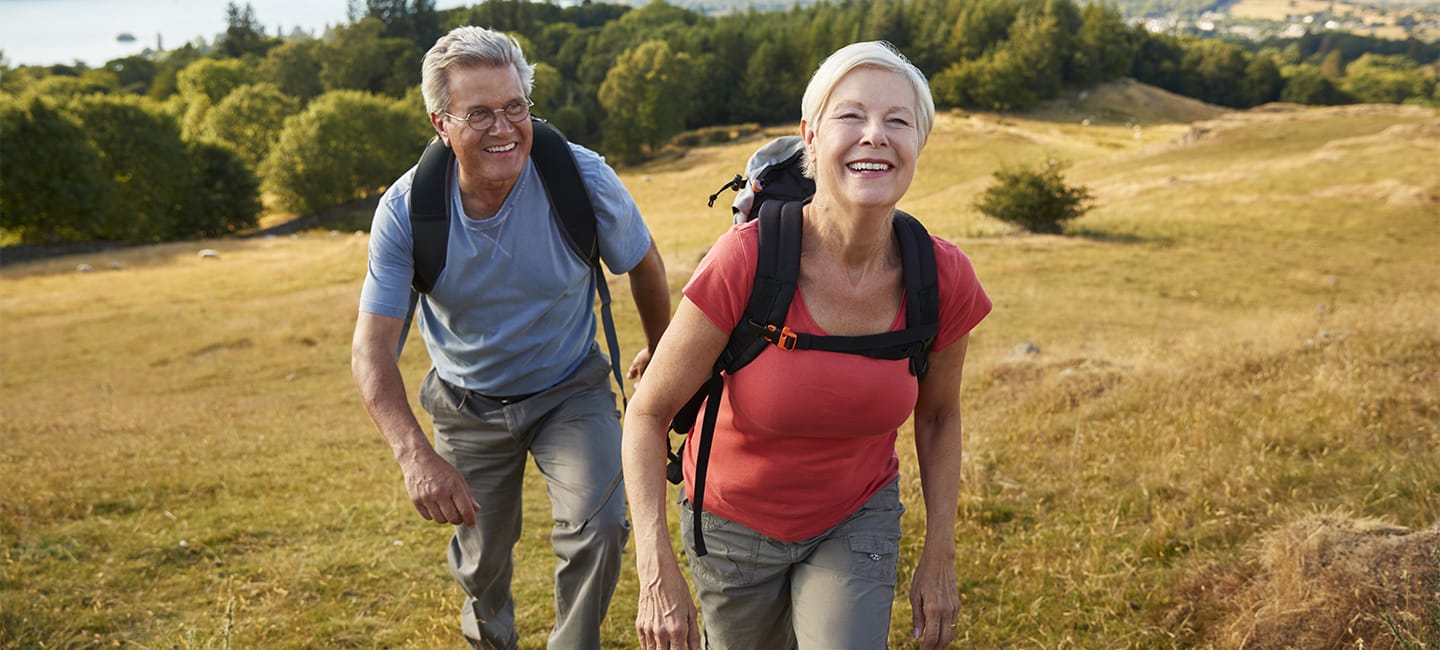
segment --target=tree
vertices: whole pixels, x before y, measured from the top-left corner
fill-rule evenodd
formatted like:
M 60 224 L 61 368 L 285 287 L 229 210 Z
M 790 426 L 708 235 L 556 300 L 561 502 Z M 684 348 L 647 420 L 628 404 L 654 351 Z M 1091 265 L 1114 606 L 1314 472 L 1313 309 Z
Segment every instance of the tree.
M 1347 103 L 1346 97 L 1322 71 L 1318 66 L 1306 64 L 1295 66 L 1288 66 L 1281 72 L 1285 79 L 1285 84 L 1280 94 L 1280 101 L 1310 105 L 1334 105 Z
M 172 236 L 179 238 L 216 237 L 256 225 L 261 206 L 259 199 L 259 183 L 250 166 L 228 147 L 205 142 L 187 143 L 187 157 L 191 164 L 185 196 L 184 208 L 177 217 Z
M 229 58 L 240 58 L 246 55 L 264 55 L 267 50 L 278 43 L 278 39 L 272 39 L 265 34 L 264 26 L 256 19 L 252 6 L 248 2 L 242 7 L 233 1 L 227 3 L 226 12 L 227 29 L 217 44 L 222 55 Z
M 136 55 L 110 60 L 103 67 L 115 75 L 120 91 L 140 95 L 144 95 L 148 92 L 152 82 L 156 75 L 158 68 L 157 64 L 152 59 L 142 56 Z
M 1038 10 L 1024 7 L 1018 12 L 1009 30 L 1009 36 L 1001 47 L 1013 53 L 1016 59 L 1015 72 L 1023 76 L 1025 85 L 1037 99 L 1048 99 L 1058 96 L 1063 78 L 1063 66 L 1070 50 L 1065 30 L 1061 28 L 1059 16 L 1051 11 L 1052 3 L 1047 3 L 1044 9 Z
M 949 46 L 950 60 L 978 59 L 995 45 L 1007 39 L 1018 9 L 1018 4 L 1007 0 L 978 0 L 965 3 L 951 31 Z
M 241 60 L 229 59 L 202 58 L 185 67 L 177 75 L 177 87 L 180 94 L 188 100 L 204 96 L 212 105 L 219 102 L 234 89 L 240 86 L 254 82 L 252 68 Z
M 346 90 L 329 92 L 317 98 L 302 112 L 288 119 L 277 141 L 261 165 L 262 188 L 274 194 L 284 208 L 300 213 L 309 213 L 367 195 L 392 181 L 414 163 L 432 131 L 429 123 L 404 103 L 359 91 Z
M 365 0 L 365 11 L 362 17 L 375 18 L 384 26 L 383 37 L 402 39 L 416 43 L 431 44 L 441 36 L 438 17 L 433 0 Z
M 1182 60 L 1186 51 L 1177 38 L 1171 35 L 1143 33 L 1140 37 L 1139 45 L 1132 69 L 1132 74 L 1137 81 L 1159 87 L 1172 92 L 1182 92 L 1183 77 Z
M 92 234 L 99 239 L 111 241 L 159 241 L 173 238 L 183 209 L 192 167 L 176 120 L 152 100 L 128 95 L 92 95 L 76 100 L 69 106 L 100 154 L 99 159 L 103 174 L 115 183 L 109 207 L 100 214 L 100 220 Z
M 1242 106 L 1255 106 L 1275 101 L 1279 98 L 1284 85 L 1284 80 L 1273 56 L 1263 52 L 1254 57 L 1246 67 L 1244 76 L 1240 83 L 1240 96 L 1242 100 Z
M 975 207 L 988 216 L 1017 225 L 1031 232 L 1060 234 L 1063 230 L 1063 223 L 1082 216 L 1089 208 L 1088 204 L 1092 198 L 1086 187 L 1072 187 L 1065 184 L 1062 173 L 1067 164 L 1054 159 L 1048 159 L 1036 169 L 1006 166 L 993 174 L 997 183 L 989 187 L 976 201 Z
M 793 120 L 799 117 L 800 105 L 807 79 L 803 76 L 805 67 L 797 46 L 779 35 L 784 33 L 783 28 L 770 27 L 765 30 L 766 35 L 774 34 L 776 38 L 763 38 L 750 54 L 745 66 L 744 82 L 739 93 L 744 99 L 744 105 L 736 107 L 735 121 L 752 121 L 764 124 Z
M 1181 87 L 1182 94 L 1208 102 L 1233 107 L 1242 107 L 1246 105 L 1238 80 L 1243 79 L 1249 63 L 1246 52 L 1236 45 L 1211 39 L 1198 39 L 1187 41 L 1181 63 L 1182 78 Z
M 1082 23 L 1076 38 L 1076 51 L 1074 57 L 1078 64 L 1073 81 L 1081 83 L 1093 83 L 1128 76 L 1135 56 L 1134 41 L 1119 10 L 1096 3 L 1086 3 L 1081 11 Z
M 1321 73 L 1328 79 L 1333 80 L 1338 80 L 1343 76 L 1345 67 L 1345 60 L 1342 51 L 1338 49 L 1332 49 L 1326 53 L 1320 66 Z
M 321 64 L 320 59 L 321 49 L 325 46 L 321 40 L 303 39 L 286 42 L 269 50 L 259 66 L 257 76 L 259 80 L 274 84 L 282 93 L 295 98 L 303 104 L 324 92 L 320 77 Z
M 1414 62 L 1404 56 L 1365 54 L 1348 65 L 1341 83 L 1341 89 L 1356 100 L 1365 103 L 1402 103 L 1411 98 L 1427 99 L 1431 95 L 1434 84 Z
M 101 154 L 78 121 L 57 107 L 52 99 L 33 95 L 24 100 L 0 93 L 0 133 L 4 133 L 4 146 L 0 148 L 0 168 L 4 168 L 4 179 L 0 186 L 0 226 L 7 232 L 18 235 L 22 243 L 35 244 L 85 240 L 93 236 L 101 216 L 110 205 L 114 182 L 101 166 Z
M 606 145 L 626 162 L 638 161 L 641 146 L 653 151 L 683 129 L 693 93 L 693 71 L 689 54 L 675 54 L 666 42 L 652 39 L 622 53 L 600 88 L 599 99 L 607 114 L 605 134 Z
M 1026 83 L 1028 74 L 1019 58 L 1008 48 L 1003 47 L 992 50 L 978 60 L 958 62 L 943 71 L 932 81 L 932 90 L 940 102 L 946 105 L 970 107 L 996 111 L 1023 110 L 1034 106 L 1038 101 L 1036 94 Z
M 157 68 L 155 74 L 151 81 L 147 96 L 157 100 L 163 100 L 178 93 L 178 78 L 179 72 L 201 58 L 203 54 L 191 44 L 186 43 L 183 47 L 165 52 L 156 56 Z
M 383 36 L 384 25 L 377 18 L 367 17 L 349 26 L 336 30 L 333 41 L 327 42 L 319 52 L 320 80 L 326 91 L 357 90 L 399 97 L 410 87 L 419 82 L 422 55 L 418 46 L 410 40 Z
M 199 130 L 199 136 L 228 145 L 236 152 L 241 160 L 253 169 L 257 168 L 281 132 L 285 119 L 299 111 L 299 102 L 294 98 L 284 94 L 273 84 L 263 83 L 241 86 L 233 91 L 206 113 Z
M 41 78 L 30 85 L 28 90 L 33 94 L 53 98 L 59 101 L 66 101 L 78 97 L 93 94 L 108 94 L 118 92 L 118 82 L 114 74 L 107 71 L 98 71 L 104 74 L 86 74 L 79 76 L 68 76 L 52 75 Z

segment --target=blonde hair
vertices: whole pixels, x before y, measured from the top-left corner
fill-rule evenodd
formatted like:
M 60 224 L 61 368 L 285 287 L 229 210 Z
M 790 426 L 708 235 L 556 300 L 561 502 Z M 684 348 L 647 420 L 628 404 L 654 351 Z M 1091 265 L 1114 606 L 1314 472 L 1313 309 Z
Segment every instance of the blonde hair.
M 455 66 L 513 66 L 517 73 L 527 99 L 533 88 L 534 68 L 526 59 L 517 39 L 503 33 L 477 26 L 461 26 L 441 37 L 423 58 L 421 89 L 428 112 L 435 113 L 446 110 L 451 100 L 447 71 Z
M 915 92 L 917 129 L 920 148 L 924 146 L 933 127 L 935 116 L 934 102 L 928 82 L 922 72 L 891 44 L 885 41 L 867 41 L 854 43 L 840 48 L 821 62 L 807 85 L 801 104 L 802 120 L 813 128 L 829 100 L 834 89 L 847 74 L 859 68 L 874 68 L 899 73 L 908 80 Z M 802 158 L 802 170 L 807 177 L 814 177 L 814 164 L 807 151 Z

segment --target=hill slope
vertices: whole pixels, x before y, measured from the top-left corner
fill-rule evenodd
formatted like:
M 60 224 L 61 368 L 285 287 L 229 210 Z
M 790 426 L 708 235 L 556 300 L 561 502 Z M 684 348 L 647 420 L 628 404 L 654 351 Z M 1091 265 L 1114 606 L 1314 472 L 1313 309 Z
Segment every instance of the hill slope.
M 1440 255 L 1440 180 L 1430 163 L 1440 151 L 1440 118 L 1435 111 L 1389 106 L 1315 109 L 1276 106 L 1248 113 L 1214 113 L 1195 123 L 1099 116 L 1091 122 L 982 114 L 943 115 L 904 207 L 968 252 L 997 308 L 973 336 L 964 392 L 967 437 L 956 568 L 963 596 L 961 647 L 1222 647 L 1229 604 L 1196 587 L 1217 576 L 1245 576 L 1271 533 L 1318 511 L 1367 517 L 1417 531 L 1440 520 Z M 364 235 L 322 233 L 208 243 L 221 257 L 202 260 L 189 243 L 18 266 L 0 272 L 0 493 L 0 545 L 5 563 L 0 594 L 0 647 L 94 647 L 130 643 L 153 647 L 457 647 L 453 611 L 458 602 L 442 563 L 446 532 L 415 517 L 391 458 L 352 394 L 347 346 L 366 258 Z M 625 174 L 655 233 L 677 291 L 707 246 L 730 221 L 723 208 L 704 209 L 705 196 L 736 172 L 757 141 L 690 151 L 678 160 Z M 1092 187 L 1099 203 L 1066 238 L 1017 234 L 968 207 L 999 163 L 1035 163 L 1048 155 L 1075 161 L 1068 179 Z M 550 618 L 552 561 L 544 489 L 531 472 L 516 588 L 524 647 L 542 645 Z M 906 513 L 903 567 L 914 564 L 924 517 L 908 429 L 900 445 Z M 605 647 L 633 647 L 634 575 L 628 566 L 606 628 Z M 896 603 L 892 644 L 908 648 L 907 567 Z M 640 343 L 639 329 L 623 298 L 617 311 L 627 352 Z M 413 391 L 427 365 L 414 345 L 401 364 Z M 1366 648 L 1396 643 L 1381 627 L 1361 627 Z M 1397 611 L 1393 617 L 1420 639 L 1424 629 Z M 1039 347 L 1038 355 L 1013 356 L 1020 342 Z M 82 260 L 101 271 L 70 272 Z

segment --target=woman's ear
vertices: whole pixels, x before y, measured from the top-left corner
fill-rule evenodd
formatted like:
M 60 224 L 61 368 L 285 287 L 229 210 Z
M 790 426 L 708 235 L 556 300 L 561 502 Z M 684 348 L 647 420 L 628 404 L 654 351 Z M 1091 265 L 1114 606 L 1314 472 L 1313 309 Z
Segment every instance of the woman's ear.
M 814 145 L 815 131 L 810 128 L 806 120 L 802 119 L 799 126 L 800 136 L 809 155 L 813 157 L 814 151 Z

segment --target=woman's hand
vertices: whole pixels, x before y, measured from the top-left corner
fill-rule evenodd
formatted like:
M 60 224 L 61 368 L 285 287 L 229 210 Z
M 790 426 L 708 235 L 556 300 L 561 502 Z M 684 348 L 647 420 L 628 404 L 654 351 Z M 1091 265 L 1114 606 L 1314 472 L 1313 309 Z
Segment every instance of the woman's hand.
M 912 608 L 914 636 L 922 650 L 942 649 L 947 647 L 954 638 L 960 604 L 952 558 L 948 561 L 932 557 L 931 553 L 923 553 L 913 579 L 909 598 Z
M 649 579 L 642 576 L 638 604 L 636 628 L 643 650 L 697 650 L 700 646 L 700 636 L 697 611 L 690 596 L 689 588 L 679 571 L 678 566 L 673 562 L 663 563 L 657 575 Z

